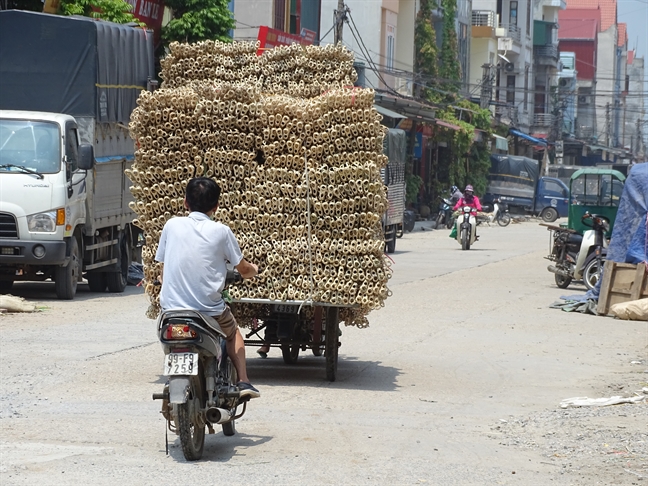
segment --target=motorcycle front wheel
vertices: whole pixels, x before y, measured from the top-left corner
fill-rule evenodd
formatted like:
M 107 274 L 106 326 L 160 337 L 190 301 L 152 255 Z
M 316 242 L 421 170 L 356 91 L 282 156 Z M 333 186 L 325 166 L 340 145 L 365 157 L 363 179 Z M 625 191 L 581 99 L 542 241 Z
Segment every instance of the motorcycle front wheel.
M 467 229 L 462 229 L 461 232 L 461 240 L 462 250 L 469 250 L 470 248 L 470 239 L 469 234 Z
M 587 264 L 584 270 L 583 275 L 583 282 L 588 290 L 592 290 L 598 282 L 602 269 L 602 262 L 595 258 Z
M 205 431 L 205 424 L 202 423 L 198 415 L 198 410 L 202 408 L 202 380 L 203 372 L 200 368 L 198 375 L 190 377 L 190 388 L 189 397 L 185 403 L 177 404 L 178 431 L 180 438 L 181 445 L 184 456 L 187 461 L 192 461 L 199 460 L 202 456 L 204 447 Z
M 227 360 L 228 378 L 230 385 L 236 385 L 238 382 L 238 376 L 235 368 L 232 362 L 228 356 Z M 222 431 L 225 436 L 232 436 L 236 434 L 235 420 L 230 421 L 222 424 Z
M 511 221 L 511 217 L 509 213 L 505 213 L 503 214 L 497 218 L 497 222 L 500 226 L 504 227 L 509 225 Z

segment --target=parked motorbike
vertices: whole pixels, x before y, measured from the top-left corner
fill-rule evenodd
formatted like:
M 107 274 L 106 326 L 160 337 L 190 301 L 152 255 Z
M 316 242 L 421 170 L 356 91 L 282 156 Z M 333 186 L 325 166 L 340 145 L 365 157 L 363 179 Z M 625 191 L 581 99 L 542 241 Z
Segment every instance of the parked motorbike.
M 593 228 L 581 235 L 573 230 L 566 228 L 549 227 L 553 234 L 551 254 L 547 258 L 557 264 L 548 266 L 548 270 L 555 274 L 556 285 L 561 288 L 567 288 L 573 280 L 582 280 L 588 289 L 593 289 L 596 285 L 601 274 L 607 250 L 607 241 L 604 234 L 609 230 L 609 219 L 600 215 L 585 213 L 581 219 L 584 224 Z
M 444 223 L 447 229 L 451 229 L 454 225 L 453 207 L 454 205 L 450 199 L 439 197 L 441 200 L 438 210 L 436 221 L 436 228 L 439 229 Z
M 167 428 L 179 436 L 184 457 L 189 461 L 199 460 L 203 452 L 206 426 L 210 434 L 214 433 L 213 425 L 221 425 L 225 436 L 235 435 L 235 421 L 245 414 L 248 397 L 241 397 L 237 385 L 237 373 L 227 353 L 225 335 L 214 318 L 189 309 L 163 311 L 157 320 L 158 335 L 165 354 L 163 375 L 169 377 L 162 393 L 152 395 L 154 399 L 163 399 L 161 412 L 167 421 Z M 226 280 L 226 285 L 243 280 L 237 271 L 229 271 Z M 241 413 L 237 412 L 239 406 L 243 407 Z
M 508 226 L 511 221 L 511 217 L 507 205 L 503 203 L 498 199 L 493 199 L 493 211 L 486 213 L 478 213 L 477 218 L 477 224 L 498 222 L 496 223 L 503 227 Z
M 477 224 L 476 217 L 473 213 L 475 211 L 473 207 L 466 206 L 461 209 L 460 215 L 456 218 L 456 239 L 461 244 L 462 250 L 469 250 L 472 244 L 477 240 L 476 233 L 476 228 Z

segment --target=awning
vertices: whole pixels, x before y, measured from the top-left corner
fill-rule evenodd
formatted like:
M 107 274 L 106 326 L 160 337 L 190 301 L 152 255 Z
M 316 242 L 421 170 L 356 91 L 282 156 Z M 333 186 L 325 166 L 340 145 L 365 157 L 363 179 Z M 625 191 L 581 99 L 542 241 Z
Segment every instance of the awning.
M 436 122 L 436 124 L 444 127 L 449 128 L 456 131 L 461 130 L 461 127 L 444 121 L 437 119 Z
M 495 140 L 495 148 L 498 150 L 508 151 L 509 150 L 508 143 L 508 139 L 494 134 L 493 136 Z
M 532 137 L 532 136 L 515 129 L 510 129 L 510 133 L 514 135 L 522 138 L 535 144 L 536 145 L 540 145 L 547 146 L 547 142 L 545 139 Z
M 393 111 L 413 120 L 435 123 L 435 108 L 429 105 L 424 104 L 408 98 L 400 98 L 389 94 L 375 92 L 375 104 L 387 109 Z
M 388 109 L 376 104 L 374 106 L 377 112 L 384 116 L 396 119 L 402 119 L 407 118 L 407 117 Z

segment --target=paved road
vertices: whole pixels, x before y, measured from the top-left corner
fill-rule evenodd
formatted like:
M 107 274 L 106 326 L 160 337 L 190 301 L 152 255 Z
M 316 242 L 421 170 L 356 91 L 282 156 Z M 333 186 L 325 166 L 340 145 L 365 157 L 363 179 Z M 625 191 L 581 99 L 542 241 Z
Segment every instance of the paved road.
M 324 360 L 305 353 L 295 366 L 285 366 L 277 349 L 264 361 L 248 349 L 250 375 L 263 396 L 252 403 L 246 416 L 237 423 L 238 435 L 228 438 L 219 433 L 207 437 L 204 460 L 186 464 L 175 436 L 169 436 L 170 454 L 165 456 L 165 426 L 152 393 L 162 391 L 162 357 L 153 322 L 144 317 L 147 302 L 140 288 L 129 287 L 124 295 L 92 294 L 82 285 L 78 298 L 70 302 L 55 301 L 51 284 L 18 284 L 14 293 L 40 302 L 46 308 L 41 314 L 0 316 L 1 347 L 0 422 L 0 481 L 3 485 L 126 484 L 208 484 L 226 481 L 230 484 L 549 484 L 628 484 L 636 478 L 616 466 L 601 476 L 597 461 L 607 461 L 605 454 L 587 459 L 570 458 L 568 464 L 537 447 L 518 447 L 504 436 L 498 426 L 507 421 L 556 411 L 561 399 L 576 396 L 604 396 L 610 383 L 646 380 L 635 362 L 646 359 L 647 325 L 572 314 L 547 308 L 565 292 L 555 287 L 542 257 L 546 252 L 548 232 L 534 223 L 480 229 L 481 240 L 467 253 L 443 231 L 418 230 L 398 240 L 391 284 L 393 294 L 384 308 L 371 314 L 369 329 L 344 328 L 337 381 L 332 384 L 324 380 Z M 623 427 L 645 427 L 646 416 L 626 416 Z M 584 288 L 575 286 L 566 293 L 582 293 Z

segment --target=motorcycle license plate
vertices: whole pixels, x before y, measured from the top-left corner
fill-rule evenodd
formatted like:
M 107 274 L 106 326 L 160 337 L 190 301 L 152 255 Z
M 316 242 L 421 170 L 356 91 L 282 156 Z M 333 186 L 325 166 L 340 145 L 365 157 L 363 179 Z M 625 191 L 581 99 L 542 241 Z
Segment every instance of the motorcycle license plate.
M 281 313 L 287 313 L 294 314 L 298 313 L 299 307 L 298 305 L 280 304 L 275 304 L 273 307 L 274 312 Z
M 164 367 L 164 371 L 163 375 L 167 376 L 182 375 L 198 375 L 198 353 L 171 353 L 166 356 Z

